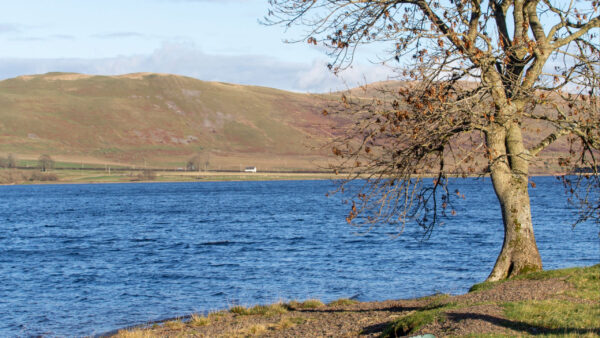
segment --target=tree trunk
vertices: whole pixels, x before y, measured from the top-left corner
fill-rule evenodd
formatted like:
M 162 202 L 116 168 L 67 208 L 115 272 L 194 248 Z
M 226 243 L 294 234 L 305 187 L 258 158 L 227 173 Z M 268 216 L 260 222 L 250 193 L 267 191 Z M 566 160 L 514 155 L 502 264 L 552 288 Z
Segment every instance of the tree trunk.
M 501 207 L 504 227 L 504 240 L 501 252 L 487 281 L 495 281 L 513 277 L 517 275 L 533 271 L 538 271 L 542 269 L 541 258 L 536 243 L 533 230 L 528 189 L 528 154 L 524 147 L 520 130 L 519 124 L 509 122 L 508 125 L 498 127 L 486 135 L 486 139 L 492 160 L 490 167 L 493 185 Z
M 504 177 L 500 180 L 494 180 L 494 186 L 501 208 L 504 226 L 504 240 L 501 252 L 492 271 L 487 280 L 490 281 L 495 281 L 512 277 L 524 273 L 541 270 L 542 266 L 541 258 L 536 243 L 531 218 L 530 204 L 527 186 L 527 179 L 518 177 Z

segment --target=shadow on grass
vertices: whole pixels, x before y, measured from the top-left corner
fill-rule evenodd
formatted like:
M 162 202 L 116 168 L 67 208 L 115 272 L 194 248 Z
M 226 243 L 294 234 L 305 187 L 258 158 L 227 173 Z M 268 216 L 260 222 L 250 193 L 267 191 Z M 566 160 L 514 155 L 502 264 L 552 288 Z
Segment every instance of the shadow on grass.
M 583 334 L 600 334 L 600 327 L 596 328 L 584 328 L 586 329 L 567 327 L 555 328 L 555 329 L 538 326 L 519 321 L 502 318 L 485 314 L 473 313 L 446 313 L 446 321 L 458 322 L 470 319 L 473 320 L 479 320 L 488 322 L 494 325 L 525 333 L 532 335 L 549 335 L 574 334 L 578 335 Z
M 585 328 L 585 329 L 569 327 L 562 327 L 553 329 L 529 324 L 524 322 L 512 320 L 484 314 L 472 313 L 446 313 L 445 318 L 446 322 L 457 323 L 467 320 L 479 320 L 488 322 L 496 326 L 522 332 L 523 334 L 538 335 L 565 335 L 569 334 L 578 335 L 582 335 L 591 334 L 600 335 L 600 327 L 596 328 Z M 361 334 L 382 334 L 394 321 L 387 322 L 370 325 L 362 328 Z M 398 307 L 396 308 L 385 309 L 385 311 L 396 311 L 401 312 L 403 311 L 422 310 L 423 308 L 416 307 L 412 308 L 404 308 Z
M 296 308 L 292 308 L 295 312 L 318 313 L 346 313 L 350 312 L 357 313 L 380 312 L 403 312 L 423 310 L 426 307 L 416 307 L 394 306 L 386 307 L 374 309 L 339 309 L 317 308 L 308 309 Z

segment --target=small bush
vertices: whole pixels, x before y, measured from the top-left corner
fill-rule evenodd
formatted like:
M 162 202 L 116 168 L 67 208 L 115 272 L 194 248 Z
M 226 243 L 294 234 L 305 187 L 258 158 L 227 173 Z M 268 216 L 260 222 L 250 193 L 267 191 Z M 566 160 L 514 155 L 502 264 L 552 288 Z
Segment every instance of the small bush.
M 24 172 L 16 170 L 0 170 L 0 184 L 13 184 L 22 182 L 28 180 L 27 176 Z
M 146 169 L 136 175 L 134 179 L 136 181 L 151 181 L 156 179 L 157 177 L 156 173 L 152 170 Z
M 30 175 L 28 180 L 31 181 L 49 182 L 52 181 L 58 181 L 58 177 L 57 175 L 52 173 L 38 172 L 36 171 Z

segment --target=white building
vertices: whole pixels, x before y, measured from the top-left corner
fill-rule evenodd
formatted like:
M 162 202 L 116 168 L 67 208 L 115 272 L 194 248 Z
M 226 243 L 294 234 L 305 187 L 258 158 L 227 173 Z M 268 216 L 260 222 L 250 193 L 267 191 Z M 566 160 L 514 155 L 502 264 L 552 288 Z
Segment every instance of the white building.
M 255 173 L 257 172 L 257 168 L 254 166 L 252 167 L 246 167 L 244 171 L 244 172 L 251 173 Z

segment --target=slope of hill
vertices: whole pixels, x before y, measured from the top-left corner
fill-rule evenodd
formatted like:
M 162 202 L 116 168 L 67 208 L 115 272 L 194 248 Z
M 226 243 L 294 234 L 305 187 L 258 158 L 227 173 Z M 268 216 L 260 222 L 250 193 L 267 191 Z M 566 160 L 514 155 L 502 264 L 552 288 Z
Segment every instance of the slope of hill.
M 323 116 L 321 112 L 331 96 L 294 93 L 269 88 L 202 81 L 187 77 L 164 74 L 141 73 L 118 76 L 94 76 L 70 73 L 49 73 L 41 75 L 23 76 L 0 82 L 0 157 L 11 153 L 22 159 L 35 160 L 41 154 L 49 154 L 58 161 L 134 166 L 148 166 L 174 169 L 184 167 L 187 160 L 200 153 L 204 163 L 208 161 L 210 169 L 239 170 L 246 166 L 256 166 L 261 170 L 314 170 L 324 167 L 331 160 L 330 151 L 321 147 L 334 135 L 335 128 L 343 124 L 339 116 Z M 532 167 L 532 173 L 554 173 L 560 171 L 556 160 L 570 148 L 568 142 L 561 140 L 544 151 Z M 382 87 L 390 91 L 407 84 L 392 81 L 373 84 L 352 90 L 351 95 L 371 98 Z M 552 129 L 542 122 L 528 121 L 525 137 L 527 145 L 535 144 Z
M 272 169 L 289 168 L 315 168 L 314 161 L 321 162 L 325 159 L 323 152 L 312 148 L 331 135 L 332 121 L 323 117 L 317 107 L 320 100 L 317 96 L 292 93 L 269 88 L 200 81 L 192 78 L 172 75 L 139 73 L 120 76 L 94 76 L 64 73 L 49 73 L 44 75 L 22 76 L 0 82 L 0 153 L 13 153 L 22 158 L 35 158 L 44 152 L 66 161 L 139 165 L 146 163 L 157 166 L 182 167 L 189 157 L 200 152 L 210 156 L 210 166 L 215 169 L 238 169 L 240 165 L 256 165 Z

